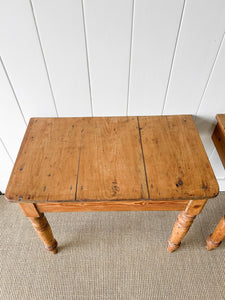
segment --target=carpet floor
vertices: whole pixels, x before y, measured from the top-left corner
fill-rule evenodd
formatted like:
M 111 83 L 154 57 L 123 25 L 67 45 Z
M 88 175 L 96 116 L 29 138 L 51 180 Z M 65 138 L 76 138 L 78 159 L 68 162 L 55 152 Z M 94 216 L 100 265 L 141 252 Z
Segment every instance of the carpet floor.
M 130 299 L 208 299 L 225 300 L 225 240 L 218 249 L 208 252 L 205 248 L 205 241 L 225 212 L 225 193 L 221 193 L 217 198 L 208 201 L 203 211 L 196 219 L 193 225 L 177 251 L 171 254 L 167 252 L 167 239 L 170 234 L 178 212 L 108 212 L 50 213 L 46 214 L 55 236 L 59 244 L 59 252 L 56 256 L 47 252 L 27 219 L 16 204 L 9 203 L 4 199 L 0 197 L 0 299 L 6 300 L 15 299 L 29 300 L 42 299 L 103 299 L 123 300 Z

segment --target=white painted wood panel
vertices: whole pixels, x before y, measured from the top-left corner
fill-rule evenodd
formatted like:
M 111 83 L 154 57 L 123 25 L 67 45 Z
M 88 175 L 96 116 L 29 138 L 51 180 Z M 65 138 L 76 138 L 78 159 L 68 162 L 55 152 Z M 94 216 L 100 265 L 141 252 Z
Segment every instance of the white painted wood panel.
M 27 123 L 31 116 L 56 116 L 56 113 L 52 96 L 39 43 L 29 1 L 25 0 L 16 1 L 10 0 L 0 0 L 0 34 L 1 38 L 0 45 L 0 52 L 11 81 L 14 88 Z
M 125 115 L 127 108 L 128 75 L 129 73 L 129 60 L 131 33 L 132 17 L 132 6 L 133 0 L 113 0 L 84 0 L 84 11 L 87 39 L 88 56 L 90 67 L 90 74 L 94 116 L 121 115 Z
M 183 9 L 184 0 L 176 0 L 168 1 L 160 0 L 158 1 L 140 0 L 135 2 L 134 12 L 133 42 L 132 46 L 130 88 L 128 108 L 129 115 L 148 115 L 161 114 L 163 106 L 173 55 L 181 17 Z
M 225 170 L 218 154 L 215 148 L 210 158 L 210 162 L 212 165 L 216 178 L 220 179 L 224 179 L 225 177 Z
M 15 161 L 23 136 L 25 132 L 26 126 L 25 122 L 18 105 L 14 94 L 9 81 L 6 74 L 1 59 L 0 61 L 0 112 L 1 110 L 0 119 L 0 136 L 12 159 Z
M 13 165 L 13 163 L 7 153 L 7 152 L 4 147 L 1 138 L 0 141 L 0 167 L 1 165 L 0 172 L 0 190 L 2 193 L 5 192 L 6 187 L 10 176 Z
M 218 179 L 219 189 L 221 191 L 225 191 L 225 179 Z
M 212 1 L 210 0 L 190 0 L 186 2 L 183 20 L 182 22 L 173 66 L 165 105 L 164 114 L 189 113 L 196 114 L 202 95 L 213 65 L 225 28 L 225 1 L 221 0 Z
M 36 20 L 41 42 L 47 65 L 50 79 L 54 93 L 57 108 L 59 116 L 89 116 L 92 114 L 91 109 L 91 103 L 88 76 L 87 61 L 85 44 L 84 27 L 81 1 L 68 0 L 64 1 L 60 0 L 32 0 L 34 11 L 34 15 Z

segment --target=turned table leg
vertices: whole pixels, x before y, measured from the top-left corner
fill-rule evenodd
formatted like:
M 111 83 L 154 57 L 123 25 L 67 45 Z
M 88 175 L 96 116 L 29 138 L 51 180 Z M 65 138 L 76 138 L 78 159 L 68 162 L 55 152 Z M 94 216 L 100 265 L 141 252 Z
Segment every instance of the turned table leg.
M 224 215 L 216 227 L 213 233 L 214 234 L 209 235 L 207 239 L 207 243 L 206 246 L 207 250 L 211 250 L 218 247 L 221 243 L 225 236 L 225 215 Z
M 57 241 L 54 239 L 51 228 L 46 218 L 43 213 L 38 217 L 29 217 L 30 220 L 36 232 L 39 236 L 45 245 L 45 248 L 49 251 L 54 254 L 56 254 L 58 250 L 57 245 Z
M 58 251 L 57 244 L 57 242 L 54 237 L 50 226 L 44 214 L 39 212 L 34 204 L 30 203 L 26 204 L 23 203 L 19 204 L 19 205 L 26 216 L 28 217 L 32 224 L 36 232 L 43 242 L 45 246 L 46 249 L 55 255 Z
M 202 210 L 207 201 L 206 199 L 202 200 L 190 200 L 185 210 L 186 211 L 183 211 L 179 214 L 174 226 L 172 233 L 169 239 L 168 240 L 168 246 L 167 250 L 170 252 L 176 251 L 175 250 L 180 247 L 181 241 L 187 233 L 193 222 L 195 218 Z

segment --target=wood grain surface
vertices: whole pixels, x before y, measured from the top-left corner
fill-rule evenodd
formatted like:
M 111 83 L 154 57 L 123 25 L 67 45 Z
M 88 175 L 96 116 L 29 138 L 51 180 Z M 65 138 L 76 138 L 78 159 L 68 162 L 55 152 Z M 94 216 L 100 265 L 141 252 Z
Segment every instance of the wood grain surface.
M 130 200 L 151 200 L 166 201 L 211 198 L 218 194 L 218 185 L 197 131 L 191 116 L 161 116 L 159 117 L 116 117 L 86 118 L 35 118 L 31 119 L 19 152 L 5 195 L 8 200 L 22 203 L 55 202 L 112 201 L 119 200 L 123 201 Z
M 194 123 L 191 115 L 182 115 L 180 116 L 165 116 L 139 117 L 143 149 L 150 195 L 150 199 L 154 200 L 171 199 L 194 199 L 215 197 L 218 193 L 218 185 L 209 161 Z
M 81 151 L 77 191 L 77 195 L 76 199 L 79 201 L 87 200 L 91 200 L 144 199 L 148 199 L 148 192 L 146 183 L 144 166 L 139 133 L 138 123 L 136 117 L 115 117 L 113 118 L 88 118 L 83 130 L 81 146 Z
M 79 151 L 81 136 L 80 123 L 78 119 L 74 118 L 37 118 L 30 120 L 25 136 L 23 141 L 13 170 L 10 179 L 5 195 L 9 200 L 24 201 L 48 201 L 61 199 L 71 201 L 75 199 L 76 183 L 78 165 Z
M 218 122 L 216 127 L 213 133 L 212 138 L 216 148 L 225 169 L 225 114 L 217 114 L 216 118 Z M 224 215 L 216 227 L 214 231 L 211 235 L 208 236 L 206 246 L 207 250 L 211 250 L 218 247 L 221 243 L 225 236 L 225 215 Z
M 73 202 L 54 202 L 48 203 L 44 202 L 36 204 L 39 212 L 74 212 L 97 211 L 180 211 L 185 209 L 189 201 L 187 200 L 160 201 L 142 200 L 120 200 L 116 201 L 94 201 L 90 202 L 86 201 L 80 202 L 75 201 Z M 27 213 L 31 213 L 29 209 L 26 209 Z M 27 205 L 27 203 L 23 205 Z
M 215 248 L 219 247 L 222 241 L 225 237 L 225 215 L 224 215 L 219 222 L 216 227 L 213 233 L 214 234 L 209 235 L 207 239 L 207 242 L 206 247 L 208 251 L 209 251 Z

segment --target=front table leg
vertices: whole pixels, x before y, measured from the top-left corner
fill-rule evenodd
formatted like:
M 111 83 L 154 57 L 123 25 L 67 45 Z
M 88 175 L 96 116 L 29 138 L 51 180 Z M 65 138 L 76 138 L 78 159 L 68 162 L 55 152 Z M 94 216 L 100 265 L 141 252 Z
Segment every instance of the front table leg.
M 168 240 L 168 246 L 167 250 L 170 252 L 176 251 L 175 250 L 180 247 L 181 241 L 187 233 L 193 222 L 195 218 L 202 210 L 207 201 L 207 199 L 202 199 L 204 200 L 190 200 L 185 210 L 186 211 L 183 211 L 179 214 L 174 226 L 172 233 L 169 239 Z
M 225 215 L 224 215 L 216 227 L 213 233 L 214 234 L 209 235 L 207 239 L 207 244 L 206 246 L 207 250 L 211 250 L 218 247 L 221 243 L 222 241 L 225 237 Z
M 40 213 L 34 204 L 30 203 L 26 204 L 22 203 L 19 205 L 26 216 L 28 217 L 32 224 L 36 232 L 39 236 L 45 245 L 45 248 L 52 253 L 54 254 L 58 253 L 57 242 L 54 237 L 50 226 L 46 218 L 43 213 Z
M 54 239 L 51 228 L 46 218 L 43 213 L 38 217 L 29 217 L 30 220 L 36 232 L 39 236 L 45 245 L 45 248 L 49 251 L 54 254 L 56 254 L 58 250 L 57 245 L 57 241 Z

